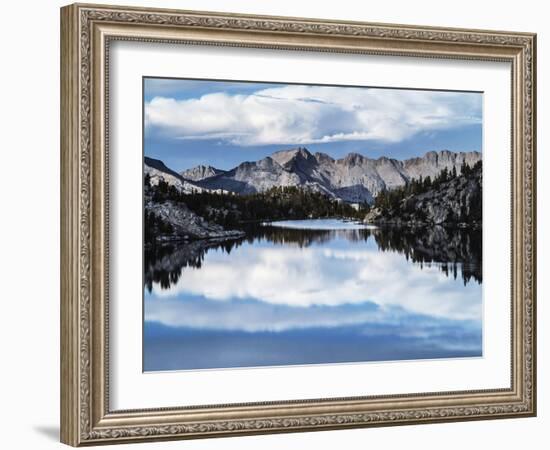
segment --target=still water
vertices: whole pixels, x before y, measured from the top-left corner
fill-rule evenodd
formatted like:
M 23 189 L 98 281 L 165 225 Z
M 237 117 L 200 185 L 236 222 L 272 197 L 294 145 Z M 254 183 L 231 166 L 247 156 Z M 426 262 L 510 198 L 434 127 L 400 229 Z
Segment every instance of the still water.
M 145 255 L 144 292 L 144 371 L 155 371 L 362 362 L 482 356 L 482 298 L 481 231 L 449 230 L 439 227 L 417 229 L 379 228 L 331 219 L 314 220 L 289 221 L 251 226 L 245 238 L 217 243 L 200 241 L 147 250 Z

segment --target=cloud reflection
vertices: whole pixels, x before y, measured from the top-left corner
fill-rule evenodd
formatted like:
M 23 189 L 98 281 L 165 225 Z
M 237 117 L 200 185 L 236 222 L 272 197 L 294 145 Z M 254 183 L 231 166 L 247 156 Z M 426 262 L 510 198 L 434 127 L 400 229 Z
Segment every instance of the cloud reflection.
M 432 337 L 451 327 L 473 331 L 479 330 L 479 324 L 475 321 L 456 321 L 412 314 L 398 307 L 382 307 L 370 302 L 354 305 L 296 307 L 285 305 L 276 305 L 250 300 L 235 302 L 221 302 L 199 298 L 189 298 L 182 300 L 178 298 L 163 299 L 148 297 L 146 305 L 145 320 L 149 322 L 157 322 L 167 326 L 211 330 L 240 331 L 253 333 L 258 332 L 278 332 L 291 330 L 364 326 L 370 335 L 376 331 L 376 326 L 380 326 L 380 333 L 387 334 L 389 329 L 393 333 L 405 337 L 425 338 Z
M 353 243 L 336 239 L 327 244 L 302 248 L 264 244 L 259 246 L 246 243 L 228 254 L 220 250 L 213 250 L 207 253 L 201 269 L 186 268 L 177 283 L 164 290 L 154 283 L 152 293 L 157 302 L 182 299 L 201 298 L 219 302 L 231 302 L 230 308 L 234 308 L 237 301 L 252 300 L 266 304 L 291 307 L 298 316 L 300 308 L 327 306 L 333 307 L 371 303 L 389 310 L 397 307 L 412 313 L 455 320 L 481 320 L 481 286 L 475 283 L 464 286 L 460 279 L 449 278 L 435 266 L 426 266 L 422 269 L 394 252 L 381 252 L 364 243 Z

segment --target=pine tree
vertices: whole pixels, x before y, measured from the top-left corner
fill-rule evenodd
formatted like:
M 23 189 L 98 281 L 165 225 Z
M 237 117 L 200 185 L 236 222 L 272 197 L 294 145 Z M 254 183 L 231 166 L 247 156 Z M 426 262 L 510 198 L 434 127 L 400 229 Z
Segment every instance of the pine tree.
M 440 177 L 440 182 L 443 183 L 447 181 L 448 181 L 448 170 L 446 166 L 441 172 Z
M 432 186 L 432 180 L 430 176 L 428 175 L 424 180 L 423 186 L 424 190 L 425 191 L 429 190 Z

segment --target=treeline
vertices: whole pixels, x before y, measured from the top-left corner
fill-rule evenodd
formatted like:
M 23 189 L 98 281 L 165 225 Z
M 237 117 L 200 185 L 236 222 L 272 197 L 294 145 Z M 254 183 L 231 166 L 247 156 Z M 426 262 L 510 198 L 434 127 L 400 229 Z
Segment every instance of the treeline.
M 388 227 L 377 230 L 373 234 L 379 249 L 383 251 L 392 251 L 405 255 L 406 259 L 416 263 L 425 264 L 429 267 L 433 263 L 448 276 L 452 275 L 456 280 L 459 268 L 465 286 L 472 278 L 480 284 L 482 280 L 482 234 L 480 230 L 448 229 L 430 227 L 414 228 L 402 227 L 398 228 Z
M 335 200 L 320 192 L 315 192 L 308 188 L 292 186 L 286 187 L 274 187 L 263 192 L 241 195 L 230 193 L 202 192 L 182 193 L 173 186 L 161 180 L 156 186 L 152 187 L 147 176 L 144 183 L 153 190 L 152 200 L 156 203 L 168 200 L 184 203 L 191 211 L 211 222 L 219 224 L 225 227 L 238 227 L 244 223 L 259 221 L 266 221 L 286 219 L 298 219 L 332 217 L 363 219 L 368 209 L 368 204 L 362 205 L 357 209 L 344 202 Z
M 377 229 L 338 230 L 338 236 L 352 242 L 366 242 L 374 238 L 379 249 L 383 251 L 396 252 L 423 267 L 437 267 L 446 275 L 457 279 L 461 277 L 465 285 L 472 280 L 482 283 L 482 230 L 446 229 L 435 227 L 409 228 L 382 227 Z M 145 285 L 150 291 L 154 283 L 160 283 L 164 290 L 177 283 L 184 267 L 202 268 L 207 249 L 217 249 L 228 254 L 246 242 L 252 243 L 257 240 L 280 244 L 295 244 L 301 248 L 333 239 L 336 232 L 332 230 L 308 230 L 261 226 L 257 224 L 251 224 L 246 227 L 247 234 L 242 238 L 211 243 L 196 241 L 177 246 L 169 244 L 162 246 L 151 246 L 145 249 Z
M 147 243 L 153 243 L 156 237 L 160 235 L 167 235 L 172 234 L 174 230 L 172 225 L 170 223 L 166 222 L 159 216 L 158 216 L 151 211 L 144 210 L 144 241 Z
M 460 175 L 454 166 L 451 171 L 445 168 L 433 179 L 429 176 L 424 178 L 421 176 L 417 179 L 411 179 L 406 185 L 390 190 L 382 190 L 376 197 L 373 206 L 384 211 L 397 210 L 404 199 L 413 195 L 418 195 L 429 191 L 438 189 L 442 184 L 461 176 L 468 178 L 477 171 L 482 169 L 482 162 L 478 161 L 473 166 L 469 166 L 464 160 L 460 169 Z

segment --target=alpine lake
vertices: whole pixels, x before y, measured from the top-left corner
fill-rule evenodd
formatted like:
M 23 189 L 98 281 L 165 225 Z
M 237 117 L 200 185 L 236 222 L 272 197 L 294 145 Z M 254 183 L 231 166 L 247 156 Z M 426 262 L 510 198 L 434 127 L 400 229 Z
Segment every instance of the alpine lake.
M 219 241 L 200 240 L 146 248 L 144 258 L 144 288 L 143 371 L 155 371 L 238 368 L 475 357 L 482 357 L 482 279 L 481 230 L 443 228 L 439 226 L 417 228 L 379 227 L 335 219 L 312 219 L 257 224 L 247 227 L 245 236 L 239 239 Z

